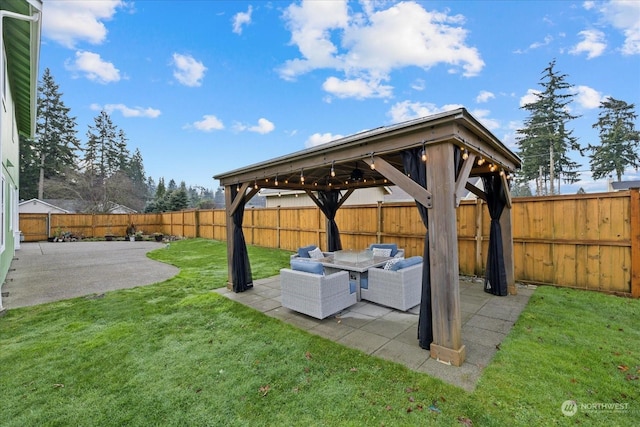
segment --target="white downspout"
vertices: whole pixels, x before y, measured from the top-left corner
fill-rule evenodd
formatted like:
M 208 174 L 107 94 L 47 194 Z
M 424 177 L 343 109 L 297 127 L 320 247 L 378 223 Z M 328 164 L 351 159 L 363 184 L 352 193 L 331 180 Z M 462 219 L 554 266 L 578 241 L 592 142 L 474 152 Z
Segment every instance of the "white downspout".
M 41 14 L 39 11 L 35 11 L 32 15 L 24 15 L 6 10 L 0 10 L 0 82 L 6 82 L 5 69 L 5 57 L 3 25 L 4 17 L 8 18 L 31 22 L 36 22 L 40 20 Z M 2 295 L 0 291 L 0 315 L 5 311 L 2 301 Z M 2 124 L 0 119 L 0 133 L 4 124 Z M 1 290 L 2 283 L 0 283 L 0 290 Z M 10 211 L 14 208 L 11 206 Z

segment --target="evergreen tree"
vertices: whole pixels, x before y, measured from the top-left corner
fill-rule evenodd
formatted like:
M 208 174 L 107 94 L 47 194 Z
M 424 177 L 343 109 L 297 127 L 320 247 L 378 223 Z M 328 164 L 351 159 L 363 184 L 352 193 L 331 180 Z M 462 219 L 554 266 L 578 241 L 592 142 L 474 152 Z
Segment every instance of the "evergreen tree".
M 147 178 L 146 187 L 146 191 L 147 191 L 146 195 L 147 195 L 146 199 L 149 200 L 153 200 L 154 197 L 156 192 L 157 187 L 152 177 Z
M 155 200 L 159 200 L 164 199 L 166 192 L 166 188 L 164 183 L 164 179 L 165 178 L 161 177 L 158 182 L 156 189 L 155 196 Z
M 130 165 L 131 156 L 129 151 L 127 147 L 127 142 L 128 140 L 125 133 L 122 129 L 119 129 L 117 135 L 114 146 L 115 150 L 115 157 L 111 160 L 114 164 L 110 167 L 114 171 L 123 171 L 128 172 Z
M 99 181 L 104 181 L 108 176 L 116 171 L 117 157 L 118 153 L 116 137 L 117 133 L 117 128 L 112 122 L 110 117 L 104 110 L 94 119 L 94 126 L 89 126 L 89 130 L 87 134 L 88 139 L 85 147 L 84 160 L 85 170 L 91 175 L 97 177 Z
M 560 180 L 571 183 L 577 181 L 579 164 L 571 160 L 568 155 L 569 150 L 580 150 L 577 138 L 572 135 L 573 130 L 567 130 L 567 123 L 578 117 L 569 113 L 568 105 L 575 95 L 570 92 L 572 85 L 566 82 L 567 75 L 558 73 L 554 68 L 556 60 L 552 60 L 548 67 L 544 69 L 540 84 L 544 89 L 540 92 L 535 94 L 536 100 L 521 107 L 531 113 L 524 123 L 525 127 L 516 131 L 520 135 L 517 142 L 519 149 L 518 154 L 524 160 L 519 178 L 525 181 L 536 180 L 536 190 L 537 194 L 555 193 L 560 191 Z M 555 183 L 558 179 L 558 188 L 556 192 Z
M 66 168 L 75 168 L 77 157 L 76 150 L 80 150 L 80 143 L 77 137 L 75 117 L 69 115 L 70 109 L 64 105 L 59 87 L 55 82 L 47 67 L 44 72 L 38 88 L 38 96 L 37 119 L 35 138 L 32 145 L 34 158 L 38 159 L 37 165 L 29 165 L 38 168 L 38 198 L 44 198 L 44 179 L 58 178 Z M 25 170 L 25 188 L 33 184 L 28 181 L 33 178 L 33 172 Z
M 186 187 L 184 181 L 182 181 L 180 187 L 170 192 L 167 202 L 167 207 L 169 211 L 179 211 L 187 208 L 189 203 Z
M 224 191 L 223 187 L 219 186 L 216 191 L 215 194 L 214 199 L 215 207 L 218 208 L 224 208 L 226 203 L 225 202 L 225 198 Z
M 38 197 L 39 163 L 36 152 L 35 153 L 34 141 L 21 135 L 19 136 L 20 154 L 19 169 L 20 167 L 19 178 L 20 182 L 19 197 L 26 200 Z
M 622 181 L 622 176 L 626 167 L 631 166 L 636 168 L 640 167 L 640 133 L 636 131 L 634 122 L 637 118 L 634 108 L 634 104 L 628 104 L 623 101 L 609 97 L 600 103 L 599 119 L 592 127 L 599 130 L 600 144 L 596 146 L 589 144 L 588 149 L 590 153 L 590 169 L 595 180 L 605 177 L 615 171 L 618 181 Z

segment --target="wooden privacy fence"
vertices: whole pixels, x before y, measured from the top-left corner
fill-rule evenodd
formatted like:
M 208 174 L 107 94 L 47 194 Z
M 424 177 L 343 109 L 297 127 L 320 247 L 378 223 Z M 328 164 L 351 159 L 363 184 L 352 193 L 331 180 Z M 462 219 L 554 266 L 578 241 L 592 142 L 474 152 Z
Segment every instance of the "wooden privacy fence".
M 640 297 L 640 189 L 623 192 L 562 196 L 515 198 L 512 205 L 513 256 L 517 281 L 602 291 Z M 147 234 L 158 232 L 169 235 L 226 240 L 226 215 L 224 210 L 194 210 L 157 214 L 20 214 L 20 228 L 26 241 L 44 240 L 58 229 L 72 232 L 88 237 L 101 237 L 108 233 L 124 236 L 127 225 L 133 222 L 137 228 Z M 343 248 L 361 249 L 374 242 L 394 242 L 405 249 L 407 256 L 422 255 L 425 229 L 413 202 L 361 206 L 343 206 L 336 215 Z M 317 207 L 270 208 L 246 209 L 243 228 L 247 244 L 295 251 L 298 247 L 316 243 L 326 250 L 326 219 Z M 460 272 L 466 275 L 484 275 L 488 246 L 490 219 L 485 203 L 479 201 L 463 201 L 457 211 L 457 224 Z

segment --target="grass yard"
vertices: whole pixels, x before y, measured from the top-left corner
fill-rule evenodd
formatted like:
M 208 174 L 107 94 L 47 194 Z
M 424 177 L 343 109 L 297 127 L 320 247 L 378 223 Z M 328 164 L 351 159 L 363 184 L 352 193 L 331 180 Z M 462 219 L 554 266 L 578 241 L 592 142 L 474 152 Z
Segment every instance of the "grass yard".
M 250 426 L 273 425 L 330 426 L 341 425 L 366 426 L 447 425 L 455 426 L 556 425 L 638 425 L 640 407 L 640 301 L 581 291 L 540 287 L 481 378 L 474 394 L 393 363 L 378 359 L 309 334 L 211 292 L 226 283 L 226 244 L 219 242 L 196 239 L 176 242 L 149 255 L 153 258 L 179 266 L 182 272 L 171 280 L 145 287 L 111 292 L 98 299 L 82 298 L 11 310 L 0 321 L 0 425 L 5 426 L 173 426 Z M 276 275 L 281 267 L 288 265 L 289 252 L 252 247 L 248 248 L 254 279 Z M 577 401 L 578 412 L 569 418 L 560 411 L 563 401 Z

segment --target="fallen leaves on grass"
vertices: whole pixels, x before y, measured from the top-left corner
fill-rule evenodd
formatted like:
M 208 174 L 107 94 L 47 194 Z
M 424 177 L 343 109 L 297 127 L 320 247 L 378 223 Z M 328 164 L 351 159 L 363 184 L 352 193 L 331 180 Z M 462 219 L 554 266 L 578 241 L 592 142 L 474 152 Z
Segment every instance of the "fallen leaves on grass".
M 473 424 L 472 420 L 466 417 L 458 417 L 457 420 L 459 423 L 465 426 L 471 427 Z
M 258 389 L 264 398 L 268 393 L 270 390 L 270 386 L 268 383 L 267 385 L 262 386 Z
M 58 383 L 52 385 L 54 386 L 52 387 L 57 388 L 63 388 L 65 387 L 64 384 Z
M 308 350 L 305 354 L 305 358 L 308 360 L 311 360 L 312 358 L 312 356 L 310 352 Z

